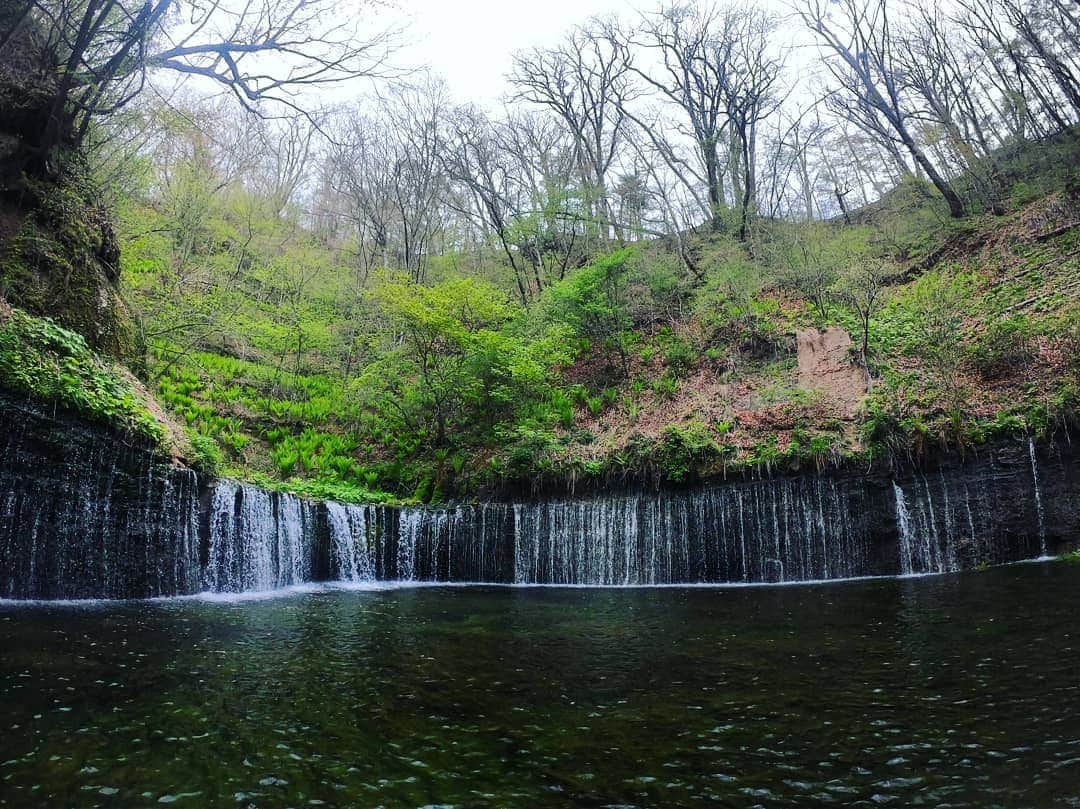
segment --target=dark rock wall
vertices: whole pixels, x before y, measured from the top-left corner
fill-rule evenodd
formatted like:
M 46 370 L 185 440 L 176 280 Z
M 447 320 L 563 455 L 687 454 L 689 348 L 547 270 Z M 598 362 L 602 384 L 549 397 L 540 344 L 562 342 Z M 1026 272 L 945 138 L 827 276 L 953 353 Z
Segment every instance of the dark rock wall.
M 0 598 L 144 597 L 198 592 L 262 590 L 321 580 L 368 581 L 385 579 L 580 584 L 650 584 L 696 582 L 767 582 L 951 571 L 1059 553 L 1080 545 L 1080 471 L 1075 450 L 1066 442 L 1037 446 L 1021 439 L 894 477 L 851 475 L 785 477 L 666 492 L 626 492 L 592 497 L 430 508 L 400 508 L 319 503 L 231 481 L 202 480 L 139 443 L 6 399 L 0 403 Z
M 196 591 L 200 574 L 196 552 L 198 481 L 193 471 L 172 466 L 143 444 L 128 442 L 115 435 L 99 433 L 71 421 L 57 420 L 31 409 L 0 400 L 0 598 L 119 598 L 167 595 Z

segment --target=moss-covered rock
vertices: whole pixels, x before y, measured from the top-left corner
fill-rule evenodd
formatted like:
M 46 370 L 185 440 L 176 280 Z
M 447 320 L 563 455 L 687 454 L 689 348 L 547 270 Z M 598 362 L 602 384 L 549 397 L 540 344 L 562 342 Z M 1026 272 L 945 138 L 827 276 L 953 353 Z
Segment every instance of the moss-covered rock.
M 122 367 L 95 354 L 82 336 L 47 319 L 35 317 L 17 309 L 11 309 L 0 302 L 0 391 L 23 395 L 41 405 L 77 414 L 93 422 L 134 434 L 157 445 L 175 444 L 171 437 L 170 425 L 141 385 Z
M 74 145 L 74 139 L 66 126 L 62 130 L 60 147 L 45 154 L 34 144 L 52 113 L 56 79 L 41 67 L 52 58 L 27 28 L 7 43 L 0 55 L 0 298 L 34 315 L 49 317 L 84 336 L 91 348 L 122 360 L 137 371 L 145 365 L 145 352 L 134 317 L 119 294 L 120 248 L 114 231 L 112 212 L 92 178 L 86 155 Z M 0 8 L 0 31 L 6 11 Z
M 57 178 L 26 178 L 24 192 L 17 201 L 8 199 L 0 211 L 7 233 L 0 232 L 0 293 L 7 302 L 34 315 L 50 317 L 63 326 L 83 335 L 92 349 L 112 355 L 137 369 L 143 365 L 145 352 L 135 320 L 119 293 L 119 249 L 108 210 L 99 202 L 83 160 L 71 154 Z

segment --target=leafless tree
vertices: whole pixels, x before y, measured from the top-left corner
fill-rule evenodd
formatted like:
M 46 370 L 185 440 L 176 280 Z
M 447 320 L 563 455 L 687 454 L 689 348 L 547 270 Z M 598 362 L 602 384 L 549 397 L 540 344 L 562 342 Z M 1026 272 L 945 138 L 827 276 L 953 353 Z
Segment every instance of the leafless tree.
M 1001 109 L 1003 121 L 1013 120 L 1010 128 L 1022 137 L 1027 126 L 1037 135 L 1046 134 L 1045 120 L 1049 120 L 1054 128 L 1063 129 L 1071 124 L 1055 94 L 1056 88 L 1065 92 L 1065 105 L 1074 104 L 1075 76 L 1066 59 L 1057 55 L 1036 31 L 1036 16 L 1028 10 L 1037 10 L 1037 4 L 1033 2 L 1026 8 L 1013 0 L 956 0 L 961 13 L 955 16 L 969 43 L 981 52 L 990 71 L 988 77 L 998 97 L 990 101 Z M 1066 43 L 1078 36 L 1075 19 L 1066 15 L 1058 18 L 1067 24 L 1062 34 Z
M 445 88 L 440 81 L 429 80 L 419 85 L 395 88 L 383 102 L 385 122 L 391 130 L 393 147 L 392 188 L 399 238 L 398 252 L 400 265 L 417 283 L 424 280 L 432 241 L 439 229 L 439 205 L 445 186 L 445 177 L 440 157 L 443 151 L 442 119 L 447 109 Z
M 514 195 L 513 206 L 517 212 L 514 231 L 519 249 L 533 268 L 534 274 L 552 281 L 562 279 L 570 266 L 579 266 L 586 257 L 588 239 L 594 229 L 587 210 L 587 204 L 591 198 L 587 189 L 584 201 L 578 190 L 577 143 L 555 116 L 539 111 L 508 113 L 496 128 L 499 147 L 513 161 Z
M 756 200 L 756 150 L 757 130 L 759 123 L 775 110 L 779 102 L 777 91 L 783 64 L 783 57 L 770 51 L 770 40 L 775 30 L 775 18 L 761 11 L 751 8 L 736 16 L 733 33 L 734 44 L 724 89 L 725 106 L 731 132 L 738 147 L 737 164 L 741 170 L 737 188 L 740 192 L 736 200 L 739 211 L 739 239 L 747 239 L 750 211 Z
M 449 137 L 443 161 L 449 179 L 463 190 L 466 214 L 477 218 L 496 238 L 513 272 L 519 297 L 523 304 L 529 300 L 532 282 L 538 291 L 544 285 L 536 264 L 532 263 L 533 279 L 529 278 L 529 261 L 517 243 L 514 222 L 521 212 L 514 205 L 514 199 L 521 199 L 514 187 L 521 181 L 515 177 L 514 161 L 500 143 L 495 124 L 477 107 L 460 108 L 452 114 L 448 123 Z
M 388 263 L 393 214 L 393 147 L 388 133 L 376 117 L 352 109 L 338 126 L 329 158 L 328 185 L 340 195 L 342 203 L 337 213 L 351 224 L 357 244 L 357 257 L 361 284 L 372 269 Z
M 440 229 L 440 208 L 446 186 L 442 158 L 444 151 L 442 120 L 448 108 L 442 83 L 430 81 L 396 88 L 382 98 L 371 112 L 353 109 L 337 125 L 330 160 L 332 164 L 332 184 L 347 202 L 344 213 L 354 225 L 364 274 L 375 266 L 393 267 L 407 272 L 415 281 L 424 281 L 433 240 Z
M 84 141 L 92 124 L 126 106 L 145 88 L 151 71 L 162 70 L 198 77 L 232 93 L 246 109 L 269 115 L 275 109 L 303 113 L 296 93 L 322 85 L 383 73 L 394 39 L 390 32 L 362 33 L 364 0 L 344 15 L 339 4 L 328 0 L 195 0 L 182 4 L 173 0 L 29 0 L 13 26 L 21 32 L 17 37 L 9 30 L 0 35 L 0 47 L 13 47 L 23 36 L 42 57 L 48 95 L 47 112 L 33 147 L 45 162 L 61 142 L 78 144 Z
M 985 132 L 981 102 L 970 73 L 966 71 L 958 57 L 963 52 L 948 20 L 936 4 L 921 4 L 911 7 L 908 24 L 898 43 L 897 63 L 902 67 L 906 87 L 912 92 L 913 118 L 921 122 L 925 131 L 931 128 L 938 130 L 937 146 L 947 170 L 954 174 L 968 173 L 988 207 L 1002 214 L 1000 171 Z
M 589 190 L 590 214 L 598 221 L 600 239 L 606 241 L 614 224 L 607 189 L 609 175 L 623 140 L 626 119 L 624 108 L 615 99 L 626 96 L 629 71 L 625 52 L 603 35 L 603 23 L 595 21 L 590 25 L 573 29 L 559 47 L 522 52 L 515 55 L 510 79 L 520 99 L 549 109 L 563 122 L 574 142 L 579 174 Z
M 311 167 L 317 128 L 306 116 L 297 116 L 279 120 L 269 121 L 258 119 L 254 139 L 259 151 L 259 170 L 255 175 L 255 182 L 261 195 L 269 202 L 276 216 L 295 198 L 298 189 L 306 179 Z
M 710 224 L 714 231 L 723 231 L 726 202 L 724 186 L 725 146 L 725 131 L 730 121 L 726 104 L 730 68 L 736 43 L 733 34 L 738 13 L 732 6 L 722 10 L 715 6 L 697 6 L 681 3 L 663 6 L 657 13 L 644 15 L 638 30 L 625 37 L 627 49 L 633 45 L 655 55 L 656 67 L 641 67 L 629 60 L 635 74 L 662 97 L 681 110 L 687 122 L 684 132 L 692 138 L 702 169 L 701 173 L 708 200 Z
M 806 25 L 815 32 L 832 55 L 824 61 L 840 88 L 834 97 L 848 118 L 863 128 L 882 137 L 886 143 L 901 143 L 944 198 L 953 217 L 964 216 L 964 203 L 947 178 L 932 161 L 912 130 L 910 108 L 905 104 L 903 71 L 897 61 L 897 46 L 886 0 L 806 0 L 798 12 Z M 838 21 L 832 14 L 833 10 L 841 16 Z

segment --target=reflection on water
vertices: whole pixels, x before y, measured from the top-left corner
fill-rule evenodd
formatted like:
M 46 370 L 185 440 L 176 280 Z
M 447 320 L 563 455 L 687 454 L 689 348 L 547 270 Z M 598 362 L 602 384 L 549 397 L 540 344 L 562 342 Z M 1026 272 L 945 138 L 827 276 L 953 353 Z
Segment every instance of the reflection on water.
M 776 588 L 618 589 L 420 588 L 297 592 L 279 599 L 224 602 L 189 600 L 74 606 L 0 605 L 0 805 L 356 806 L 625 806 L 851 804 L 1006 806 L 1080 803 L 1080 697 L 1073 612 L 1080 565 L 1022 565 L 967 575 Z

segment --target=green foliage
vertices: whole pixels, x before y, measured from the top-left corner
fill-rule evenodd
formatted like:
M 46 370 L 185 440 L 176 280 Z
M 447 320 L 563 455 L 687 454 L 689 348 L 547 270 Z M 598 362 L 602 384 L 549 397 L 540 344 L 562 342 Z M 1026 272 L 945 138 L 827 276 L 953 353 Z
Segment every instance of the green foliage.
M 1066 372 L 1051 380 L 1046 366 L 1077 370 L 1080 328 L 1067 322 L 1064 285 L 1075 240 L 1067 234 L 1050 241 L 998 240 L 988 251 L 964 255 L 978 228 L 1003 228 L 1002 220 L 950 222 L 934 190 L 910 180 L 877 204 L 853 213 L 859 225 L 759 220 L 747 245 L 718 234 L 684 233 L 677 252 L 668 240 L 643 239 L 616 251 L 590 215 L 596 189 L 539 189 L 531 212 L 508 223 L 508 243 L 520 263 L 512 267 L 500 244 L 427 256 L 427 282 L 416 283 L 361 261 L 352 235 L 315 228 L 246 185 L 205 183 L 214 170 L 193 141 L 189 165 L 171 175 L 174 182 L 122 207 L 123 269 L 127 292 L 146 320 L 156 394 L 191 434 L 199 466 L 317 496 L 369 500 L 462 498 L 499 482 L 658 475 L 675 482 L 726 469 L 834 464 L 861 451 L 861 458 L 928 451 L 942 443 L 981 441 L 1025 431 L 1050 433 L 1076 412 L 1077 386 Z M 842 431 L 829 399 L 798 384 L 793 349 L 795 329 L 840 325 L 859 340 L 865 323 L 874 389 Z M 853 270 L 884 258 L 897 262 L 872 280 L 875 300 L 857 296 Z M 1000 374 L 993 387 L 978 385 L 973 369 L 985 375 L 1019 359 L 1030 364 L 1025 375 Z M 670 425 L 665 420 L 699 405 L 716 424 Z M 1025 322 L 994 324 L 1038 292 L 1037 304 L 1022 308 Z M 791 420 L 786 425 L 740 413 L 765 407 Z M 988 408 L 988 389 L 1006 389 Z
M 696 281 L 687 275 L 685 265 L 674 252 L 653 249 L 636 251 L 630 256 L 628 276 L 628 307 L 633 325 L 638 326 L 660 322 L 670 323 L 679 322 L 685 319 Z
M 854 312 L 857 329 L 857 337 L 861 361 L 869 376 L 869 361 L 872 322 L 881 308 L 886 282 L 895 271 L 884 261 L 871 258 L 862 258 L 851 263 L 840 272 L 832 288 L 834 295 Z
M 695 470 L 700 468 L 710 460 L 721 456 L 721 451 L 713 440 L 709 427 L 699 422 L 692 422 L 686 425 L 670 425 L 664 428 L 661 439 L 656 449 L 656 463 L 664 478 L 673 482 L 683 482 L 689 479 Z
M 592 338 L 605 338 L 627 329 L 631 324 L 628 308 L 626 283 L 632 249 L 624 248 L 594 261 L 592 264 L 573 273 L 565 280 L 550 287 L 545 294 L 545 305 L 550 319 L 569 325 L 581 336 Z
M 1062 343 L 1062 350 L 1067 363 L 1067 368 L 1075 378 L 1080 378 L 1080 301 L 1063 315 L 1063 322 L 1060 330 Z
M 347 481 L 328 479 L 293 478 L 282 480 L 258 471 L 245 470 L 245 476 L 249 481 L 266 489 L 287 492 L 316 499 L 350 503 L 376 503 L 401 504 L 409 501 L 392 495 L 359 481 Z M 229 470 L 230 475 L 237 470 Z
M 977 371 L 986 379 L 996 379 L 1010 372 L 1027 366 L 1033 361 L 1036 354 L 1036 348 L 1029 319 L 1023 316 L 1017 316 L 990 323 L 971 349 L 971 359 Z
M 669 373 L 666 373 L 652 381 L 652 388 L 657 397 L 662 400 L 672 399 L 678 391 L 679 384 L 677 379 Z
M 550 412 L 556 422 L 563 428 L 570 428 L 574 422 L 574 400 L 565 391 L 555 388 L 550 391 L 549 398 Z
M 511 476 L 529 476 L 551 468 L 551 454 L 556 445 L 555 433 L 532 422 L 507 427 L 502 431 L 505 447 L 503 453 L 495 459 L 496 470 Z
M 510 463 L 514 468 L 524 462 L 513 453 L 535 454 L 537 435 L 546 437 L 554 424 L 567 427 L 574 422 L 570 396 L 555 389 L 552 370 L 572 360 L 574 343 L 565 325 L 553 324 L 528 340 L 517 333 L 516 320 L 521 313 L 495 286 L 473 279 L 461 278 L 425 287 L 401 277 L 388 277 L 372 289 L 372 296 L 384 319 L 384 330 L 369 338 L 368 351 L 376 358 L 362 369 L 352 389 L 372 418 L 374 431 L 399 461 L 406 462 L 453 447 L 474 447 L 502 435 L 513 445 Z M 421 475 L 416 479 L 415 496 L 421 499 L 435 496 L 445 489 L 443 477 L 457 473 L 440 465 L 438 476 Z M 591 410 L 601 407 L 603 403 L 585 398 Z M 521 429 L 508 431 L 506 425 L 516 423 Z
M 717 332 L 728 334 L 743 327 L 755 318 L 755 297 L 764 288 L 760 271 L 746 258 L 740 256 L 731 259 L 710 273 L 698 291 L 694 303 L 695 313 L 705 326 Z
M 210 475 L 218 474 L 223 468 L 225 463 L 224 455 L 218 445 L 211 437 L 199 434 L 194 434 L 188 437 L 193 451 L 192 464 L 197 470 Z
M 118 367 L 94 354 L 82 336 L 59 326 L 47 318 L 37 318 L 15 308 L 5 317 L 0 309 L 0 385 L 9 390 L 30 395 L 40 400 L 53 403 L 96 421 L 133 432 L 157 444 L 165 438 L 163 428 L 150 412 L 131 381 Z
M 931 183 L 924 179 L 908 176 L 880 200 L 863 210 L 859 216 L 859 224 L 869 224 L 874 229 L 868 240 L 871 248 L 881 255 L 887 255 L 899 262 L 914 261 L 925 256 L 941 243 L 953 230 L 965 226 L 950 219 L 946 204 Z
M 663 363 L 674 375 L 684 375 L 694 368 L 697 361 L 697 354 L 692 343 L 687 339 L 674 334 L 668 328 L 661 331 L 659 339 L 663 357 Z
M 872 230 L 864 226 L 844 227 L 834 223 L 808 222 L 773 228 L 770 239 L 762 246 L 767 258 L 776 269 L 783 284 L 799 292 L 811 303 L 819 324 L 827 324 L 832 309 L 834 287 L 844 270 L 869 256 Z
M 706 349 L 723 346 L 733 348 L 746 357 L 755 360 L 770 358 L 784 351 L 791 342 L 790 325 L 782 320 L 776 301 L 763 295 L 765 280 L 762 269 L 743 257 L 737 257 L 729 260 L 707 276 L 695 296 L 694 309 L 697 320 L 705 330 Z
M 624 374 L 628 371 L 628 352 L 635 337 L 629 332 L 632 322 L 628 292 L 628 277 L 632 248 L 624 248 L 609 255 L 598 258 L 590 265 L 582 268 L 546 290 L 541 305 L 548 323 L 566 325 L 577 335 L 618 354 Z
M 963 318 L 974 310 L 975 277 L 967 274 L 952 274 L 941 272 L 928 272 L 894 296 L 883 308 L 878 323 L 874 325 L 874 339 L 887 351 L 896 350 L 908 355 L 928 358 L 939 372 L 956 368 L 962 358 L 960 354 Z

